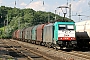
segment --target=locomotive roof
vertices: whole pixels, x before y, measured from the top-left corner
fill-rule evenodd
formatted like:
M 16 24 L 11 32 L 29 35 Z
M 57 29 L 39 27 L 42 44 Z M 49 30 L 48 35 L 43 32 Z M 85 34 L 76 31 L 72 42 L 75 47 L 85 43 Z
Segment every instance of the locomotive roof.
M 54 25 L 59 24 L 76 24 L 73 22 L 55 22 Z

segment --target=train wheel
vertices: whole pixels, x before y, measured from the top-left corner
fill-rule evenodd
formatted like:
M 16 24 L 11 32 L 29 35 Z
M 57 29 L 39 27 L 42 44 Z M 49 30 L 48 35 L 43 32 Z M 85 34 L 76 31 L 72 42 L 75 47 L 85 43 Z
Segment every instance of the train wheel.
M 48 44 L 48 48 L 51 48 L 51 46 L 52 45 Z
M 52 48 L 55 49 L 55 44 L 52 44 Z
M 60 48 L 58 45 L 55 45 L 55 49 L 58 51 Z
M 45 46 L 45 43 L 43 42 L 42 41 L 41 46 Z
M 47 43 L 45 43 L 45 47 L 47 47 Z
M 54 48 L 58 51 L 59 50 L 57 46 Z
M 49 43 L 50 47 L 51 49 L 52 47 L 52 43 Z

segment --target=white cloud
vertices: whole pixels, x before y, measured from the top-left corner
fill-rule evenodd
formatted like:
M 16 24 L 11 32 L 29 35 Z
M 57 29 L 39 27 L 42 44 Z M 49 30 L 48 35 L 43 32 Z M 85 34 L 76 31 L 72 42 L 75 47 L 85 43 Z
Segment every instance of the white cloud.
M 81 0 L 77 2 L 72 2 L 72 11 L 75 11 L 80 13 L 81 12 L 85 9 L 87 8 L 87 1 L 85 0 Z
M 2 0 L 0 0 L 0 4 L 2 4 Z
M 78 0 L 80 1 L 75 2 L 77 1 L 72 2 L 72 11 L 73 11 L 72 15 L 79 15 L 80 14 L 81 15 L 85 15 L 83 16 L 72 16 L 73 18 L 76 22 L 82 19 L 83 20 L 85 20 L 87 18 L 84 16 L 90 16 L 90 14 L 88 12 L 90 8 L 88 4 L 89 0 Z M 87 10 L 88 10 L 88 11 L 87 12 Z M 76 13 L 77 13 L 78 14 L 76 14 Z
M 44 2 L 44 6 L 43 4 L 43 1 L 41 0 L 36 0 L 38 1 L 33 1 L 28 5 L 24 3 L 20 4 L 26 8 L 31 8 L 37 11 L 41 10 L 42 11 L 47 11 L 55 13 L 55 10 L 58 6 L 65 6 L 67 4 L 65 3 L 61 5 L 57 2 L 56 2 L 52 4 L 47 3 L 49 4 L 45 4 L 48 2 Z M 74 0 L 76 1 L 72 1 L 71 6 L 72 4 L 71 11 L 72 11 L 71 14 L 74 15 L 77 13 L 78 15 L 79 13 L 82 14 L 82 12 L 86 11 L 88 7 L 90 8 L 88 4 L 89 1 L 87 0 L 76 0 L 78 1 Z M 61 10 L 62 9 L 57 9 L 57 12 L 56 13 L 59 14 L 59 12 L 62 17 L 63 15 L 63 14 Z M 69 17 L 69 9 L 67 9 L 67 12 L 66 17 Z M 76 17 L 73 19 L 79 18 L 74 16 L 73 16 L 70 18 Z M 65 12 L 65 9 L 62 10 Z M 70 4 L 70 3 L 69 2 L 69 4 Z M 26 7 L 26 5 L 27 5 L 27 6 Z M 72 12 L 73 12 L 73 13 L 72 14 Z
M 23 1 L 20 5 L 22 6 L 26 6 L 27 4 L 26 5 Z
M 89 5 L 88 6 L 88 1 L 84 0 L 81 0 L 77 1 L 72 1 L 71 4 L 71 11 L 74 12 L 80 13 L 84 11 L 86 10 L 84 9 L 87 9 Z M 60 6 L 65 6 L 67 4 L 64 4 Z M 60 8 L 58 11 L 61 12 L 62 12 Z M 68 8 L 67 11 L 69 10 Z M 63 10 L 65 10 L 64 8 Z M 70 3 L 69 2 L 69 4 L 70 4 Z
M 0 0 L 0 3 L 2 3 L 2 0 Z
M 34 2 L 32 2 L 27 6 L 24 8 L 31 8 L 37 11 L 41 10 L 42 11 L 46 11 L 46 7 L 48 5 L 45 5 L 45 2 L 43 6 L 43 1 L 39 1 L 41 0 Z

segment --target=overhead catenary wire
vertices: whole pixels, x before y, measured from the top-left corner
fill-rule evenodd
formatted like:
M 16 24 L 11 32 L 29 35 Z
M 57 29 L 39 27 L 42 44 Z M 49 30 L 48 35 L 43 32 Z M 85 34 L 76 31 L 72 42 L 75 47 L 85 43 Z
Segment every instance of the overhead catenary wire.
M 30 2 L 23 8 L 25 8 L 34 0 L 30 0 Z M 43 6 L 46 4 L 44 3 L 46 2 L 42 1 Z
M 86 9 L 83 11 L 78 14 L 80 14 L 85 13 L 90 11 L 90 7 L 89 9 L 86 10 Z M 88 6 L 90 3 L 89 4 L 90 1 L 88 1 L 88 2 Z M 79 0 L 79 1 L 80 1 L 81 0 Z
M 32 1 L 30 0 L 30 2 L 23 8 L 26 8 L 33 0 Z

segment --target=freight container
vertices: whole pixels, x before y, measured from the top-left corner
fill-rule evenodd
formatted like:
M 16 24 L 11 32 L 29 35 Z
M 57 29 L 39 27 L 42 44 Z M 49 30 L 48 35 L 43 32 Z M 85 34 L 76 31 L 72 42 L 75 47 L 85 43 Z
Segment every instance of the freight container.
M 16 33 L 16 39 L 19 39 L 20 34 L 20 30 L 17 30 Z
M 25 41 L 25 33 L 26 27 L 22 32 L 22 41 Z
M 33 27 L 28 27 L 25 31 L 25 41 L 26 41 L 30 42 L 31 38 L 31 31 Z
M 12 35 L 12 38 L 15 39 L 16 39 L 16 34 L 17 30 L 15 30 Z
M 21 29 L 20 30 L 20 38 L 18 39 L 23 40 L 23 30 L 25 30 L 25 28 Z
M 43 42 L 52 42 L 53 38 L 53 23 L 49 23 L 51 24 L 48 24 L 44 26 L 43 35 Z
M 45 24 L 40 24 L 42 25 L 38 25 L 36 34 L 37 38 L 38 39 L 36 39 L 39 44 L 41 43 L 39 42 L 43 42 L 43 29 Z
M 35 43 L 36 41 L 37 36 L 36 35 L 36 30 L 38 26 L 39 25 L 37 25 L 33 27 L 31 32 L 32 38 L 32 39 L 31 43 Z

